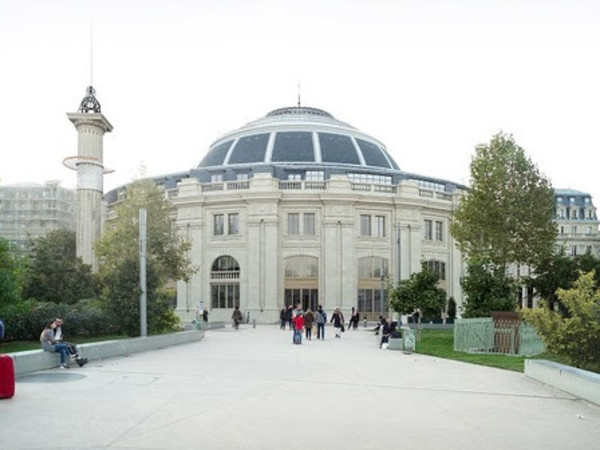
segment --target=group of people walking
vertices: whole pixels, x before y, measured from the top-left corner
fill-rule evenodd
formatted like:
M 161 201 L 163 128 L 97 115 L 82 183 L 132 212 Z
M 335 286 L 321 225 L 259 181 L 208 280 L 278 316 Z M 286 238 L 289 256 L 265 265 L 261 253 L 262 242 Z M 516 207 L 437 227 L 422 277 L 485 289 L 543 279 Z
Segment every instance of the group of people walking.
M 294 344 L 301 344 L 303 332 L 307 340 L 312 340 L 313 327 L 316 325 L 317 332 L 317 339 L 325 340 L 325 326 L 327 322 L 327 315 L 320 304 L 315 312 L 309 308 L 304 312 L 299 303 L 295 309 L 291 305 L 285 308 L 280 311 L 280 327 L 283 331 L 287 328 L 294 331 L 293 340 Z M 345 331 L 345 321 L 344 316 L 340 308 L 336 308 L 333 313 L 329 322 L 332 324 L 335 331 L 335 338 L 341 338 L 341 333 Z M 358 329 L 359 313 L 353 306 L 349 322 L 348 328 Z

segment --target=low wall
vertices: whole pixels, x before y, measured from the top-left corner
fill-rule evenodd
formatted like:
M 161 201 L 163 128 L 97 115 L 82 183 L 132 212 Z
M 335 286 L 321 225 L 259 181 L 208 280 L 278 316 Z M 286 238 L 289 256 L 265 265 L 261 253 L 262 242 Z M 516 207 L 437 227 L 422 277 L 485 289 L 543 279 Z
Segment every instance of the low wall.
M 137 352 L 152 350 L 174 345 L 194 342 L 204 338 L 204 330 L 193 330 L 161 335 L 118 340 L 104 341 L 77 345 L 79 354 L 91 361 L 119 356 Z M 15 369 L 15 376 L 18 377 L 29 373 L 58 367 L 60 362 L 60 354 L 44 351 L 40 349 L 12 353 L 8 354 L 13 358 Z
M 600 374 L 595 373 L 583 370 L 546 360 L 537 360 L 527 359 L 525 362 L 525 375 L 529 377 L 554 387 L 573 395 L 596 404 L 600 406 Z

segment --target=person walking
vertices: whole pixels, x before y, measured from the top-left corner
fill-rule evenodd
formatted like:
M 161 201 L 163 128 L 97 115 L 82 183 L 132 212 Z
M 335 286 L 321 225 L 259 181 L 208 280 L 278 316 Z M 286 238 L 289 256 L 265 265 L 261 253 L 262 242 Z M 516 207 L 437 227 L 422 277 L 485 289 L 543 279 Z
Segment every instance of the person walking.
M 293 335 L 293 344 L 302 344 L 302 332 L 304 325 L 304 319 L 302 311 L 300 311 L 294 316 L 293 321 L 294 328 Z
M 293 329 L 292 318 L 293 320 L 293 310 L 292 305 L 289 305 L 286 311 L 286 321 L 288 324 L 288 329 L 291 330 Z
M 283 307 L 280 312 L 280 328 L 281 330 L 285 330 L 286 320 L 286 309 L 287 308 Z
M 233 325 L 234 329 L 239 329 L 239 324 L 242 322 L 243 318 L 242 312 L 239 310 L 239 306 L 236 306 L 234 310 L 232 315 Z
M 315 316 L 315 315 L 309 307 L 306 312 L 306 314 L 304 314 L 304 319 L 305 335 L 307 340 L 311 340 L 312 336 L 312 329 Z
M 351 314 L 349 324 L 349 328 L 351 328 L 355 330 L 358 328 L 359 318 L 359 311 L 354 308 L 356 307 L 352 307 L 351 310 Z
M 340 308 L 336 308 L 332 316 L 330 322 L 334 324 L 333 325 L 335 330 L 335 337 L 337 338 L 341 338 L 341 334 L 344 330 L 344 318 Z
M 319 305 L 315 314 L 315 318 L 317 326 L 317 339 L 325 340 L 325 325 L 327 322 L 327 316 L 326 312 L 322 309 L 322 305 Z

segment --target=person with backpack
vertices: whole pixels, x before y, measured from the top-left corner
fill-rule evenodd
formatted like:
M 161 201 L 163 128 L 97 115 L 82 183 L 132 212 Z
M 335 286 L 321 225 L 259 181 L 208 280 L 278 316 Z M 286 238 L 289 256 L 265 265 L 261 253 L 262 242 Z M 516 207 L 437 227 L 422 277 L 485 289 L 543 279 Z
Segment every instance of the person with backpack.
M 322 305 L 319 305 L 316 312 L 315 317 L 316 322 L 317 326 L 317 339 L 325 340 L 325 325 L 327 321 L 327 316 L 326 312 L 322 309 Z

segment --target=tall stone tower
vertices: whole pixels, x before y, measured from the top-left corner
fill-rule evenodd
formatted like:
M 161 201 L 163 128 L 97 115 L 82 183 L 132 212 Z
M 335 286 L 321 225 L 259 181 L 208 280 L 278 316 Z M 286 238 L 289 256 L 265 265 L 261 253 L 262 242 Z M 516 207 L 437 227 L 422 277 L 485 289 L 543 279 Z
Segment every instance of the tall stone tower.
M 103 175 L 109 171 L 104 168 L 103 161 L 103 137 L 106 132 L 111 132 L 113 127 L 101 112 L 101 106 L 95 96 L 95 89 L 90 85 L 86 90 L 86 94 L 81 103 L 77 113 L 67 113 L 68 118 L 74 125 L 78 133 L 78 149 L 77 156 L 69 157 L 63 161 L 64 165 L 77 171 L 76 244 L 77 256 L 81 257 L 84 263 L 91 265 L 93 271 L 98 271 L 98 262 L 93 249 L 94 243 L 101 236 L 102 217 Z

